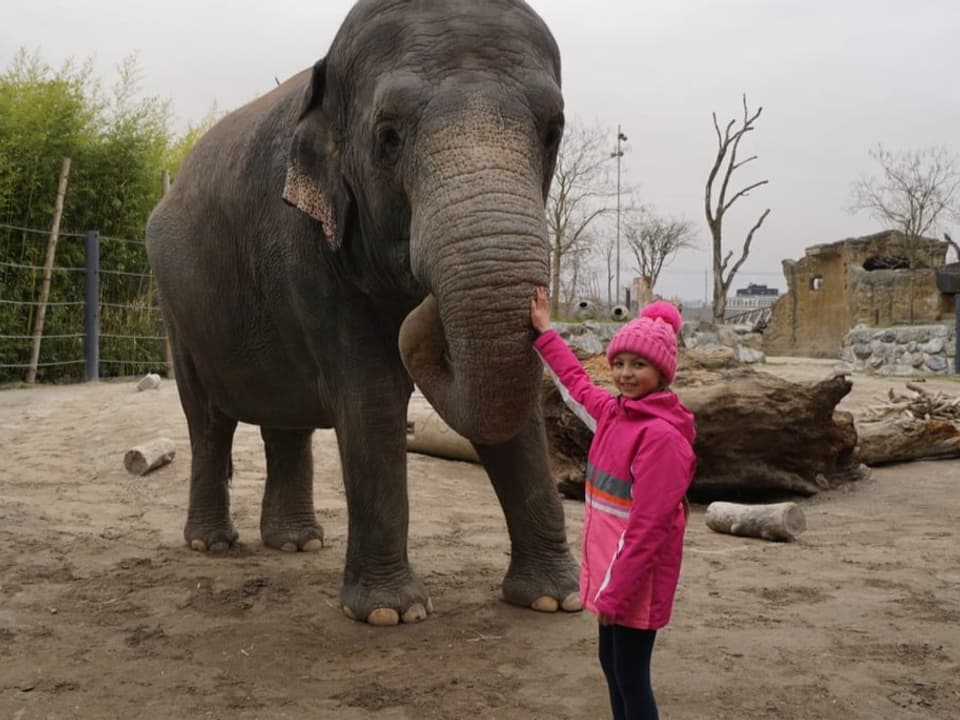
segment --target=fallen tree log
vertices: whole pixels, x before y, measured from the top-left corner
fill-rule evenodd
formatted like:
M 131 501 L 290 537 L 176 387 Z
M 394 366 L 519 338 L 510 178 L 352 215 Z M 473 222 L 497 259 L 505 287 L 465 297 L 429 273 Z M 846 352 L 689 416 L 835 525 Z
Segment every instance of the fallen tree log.
M 763 372 L 739 368 L 726 371 L 678 378 L 676 392 L 696 416 L 697 438 L 694 446 L 699 465 L 689 494 L 693 501 L 760 499 L 789 495 L 807 496 L 863 477 L 870 472 L 856 457 L 857 435 L 852 414 L 836 410 L 837 403 L 849 392 L 853 384 L 843 373 L 815 383 L 793 383 Z M 560 492 L 571 498 L 583 498 L 583 475 L 592 434 L 566 406 L 549 375 L 544 377 L 543 400 L 552 469 Z M 611 387 L 607 362 L 602 357 L 583 364 L 596 383 Z M 699 385 L 683 385 L 685 380 Z
M 790 502 L 760 505 L 750 505 L 726 502 L 713 502 L 707 507 L 705 519 L 707 527 L 716 532 L 762 539 L 788 542 L 793 540 L 806 529 L 805 515 L 797 504 Z
M 960 397 L 948 395 L 942 392 L 930 392 L 918 384 L 909 382 L 904 385 L 911 394 L 900 394 L 890 388 L 880 404 L 869 407 L 856 418 L 856 427 L 859 439 L 859 458 L 868 465 L 879 465 L 923 459 L 940 459 L 960 456 Z
M 134 447 L 127 451 L 124 457 L 124 466 L 129 473 L 139 476 L 143 475 L 172 461 L 175 456 L 175 444 L 172 440 L 165 438 L 158 438 Z
M 478 463 L 479 459 L 472 444 L 448 426 L 432 408 L 426 406 L 408 410 L 407 433 L 407 450 L 448 459 Z
M 859 460 L 870 466 L 925 459 L 939 459 L 960 457 L 960 429 L 955 423 L 945 419 L 931 418 L 924 419 L 905 414 L 873 420 L 867 419 L 857 421 L 856 425 L 859 441 Z

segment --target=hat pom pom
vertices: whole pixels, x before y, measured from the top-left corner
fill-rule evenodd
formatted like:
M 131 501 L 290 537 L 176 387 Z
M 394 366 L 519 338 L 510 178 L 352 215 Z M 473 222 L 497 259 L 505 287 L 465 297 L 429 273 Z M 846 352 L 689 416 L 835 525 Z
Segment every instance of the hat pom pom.
M 672 327 L 675 333 L 679 332 L 682 325 L 682 319 L 677 309 L 673 304 L 666 301 L 656 301 L 643 308 L 640 316 L 652 320 L 660 319 Z

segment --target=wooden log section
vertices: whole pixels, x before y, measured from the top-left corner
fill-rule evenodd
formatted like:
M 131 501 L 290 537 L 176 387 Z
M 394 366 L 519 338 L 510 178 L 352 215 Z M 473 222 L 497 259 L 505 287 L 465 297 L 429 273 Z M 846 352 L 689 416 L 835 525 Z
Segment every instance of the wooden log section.
M 751 505 L 717 501 L 708 505 L 706 512 L 706 525 L 716 532 L 740 536 L 787 542 L 792 541 L 806 529 L 805 515 L 800 507 L 792 502 L 758 505 Z
M 937 418 L 920 419 L 907 415 L 872 421 L 857 421 L 856 426 L 858 434 L 858 451 L 860 461 L 871 466 L 917 460 L 953 458 L 960 456 L 960 428 L 956 422 Z
M 479 459 L 473 446 L 468 440 L 451 429 L 433 409 L 412 410 L 408 412 L 407 433 L 407 450 L 453 460 L 479 463 Z
M 134 447 L 127 451 L 124 458 L 124 465 L 127 471 L 133 475 L 140 476 L 167 464 L 173 460 L 176 451 L 174 442 L 167 438 L 157 438 L 150 441 Z

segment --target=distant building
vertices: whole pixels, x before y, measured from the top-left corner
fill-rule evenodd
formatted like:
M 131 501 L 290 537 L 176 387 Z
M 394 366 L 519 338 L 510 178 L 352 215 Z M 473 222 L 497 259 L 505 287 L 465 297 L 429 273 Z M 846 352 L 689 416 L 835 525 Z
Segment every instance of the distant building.
M 776 288 L 770 288 L 764 284 L 764 285 L 749 283 L 747 287 L 736 290 L 736 296 L 740 297 L 747 296 L 770 296 L 777 297 L 780 291 Z
M 753 310 L 772 306 L 779 297 L 779 290 L 762 284 L 749 283 L 747 287 L 736 290 L 735 296 L 728 297 L 726 307 L 728 317 Z

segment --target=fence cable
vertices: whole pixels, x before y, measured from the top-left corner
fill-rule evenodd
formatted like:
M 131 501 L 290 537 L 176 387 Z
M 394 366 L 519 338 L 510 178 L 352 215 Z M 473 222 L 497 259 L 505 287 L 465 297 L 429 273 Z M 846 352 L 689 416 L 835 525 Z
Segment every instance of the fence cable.
M 99 302 L 98 311 L 109 309 L 136 313 L 134 325 L 144 326 L 143 312 L 155 314 L 162 329 L 162 319 L 159 306 L 151 304 Z M 159 357 L 136 359 L 127 359 L 112 357 L 100 357 L 97 364 L 105 366 L 126 366 L 132 368 L 154 367 L 165 364 L 165 359 Z M 0 298 L 0 305 L 36 308 L 42 305 L 49 307 L 86 307 L 86 301 L 80 300 L 50 301 L 43 303 L 37 301 Z M 98 333 L 98 339 L 113 343 L 126 341 L 152 343 L 167 341 L 166 335 L 154 335 Z M 108 276 L 134 278 L 142 280 L 153 278 L 148 266 L 145 272 L 97 268 L 97 274 L 102 277 Z M 44 230 L 0 223 L 0 230 L 25 233 L 36 236 L 49 236 L 49 230 Z M 47 269 L 43 266 L 15 262 L 0 261 L 0 268 L 9 268 L 40 273 Z M 145 247 L 146 242 L 97 234 L 98 242 L 102 245 L 109 243 L 118 243 Z M 52 368 L 82 365 L 86 363 L 85 359 L 38 362 L 36 368 Z M 86 339 L 86 333 L 43 334 L 40 340 L 69 340 Z M 34 335 L 0 334 L 0 340 L 15 342 L 32 340 Z M 0 363 L 0 370 L 23 370 L 31 367 L 30 363 Z M 59 232 L 58 237 L 74 240 L 87 238 L 88 233 Z M 86 267 L 67 267 L 55 265 L 52 269 L 71 273 L 87 273 Z M 145 345 L 139 350 L 146 353 L 150 345 Z M 14 328 L 0 328 L 0 332 L 10 330 Z M 155 354 L 156 350 L 150 350 L 148 354 Z M 125 326 L 130 323 L 120 319 Z M 137 345 L 132 348 L 137 352 Z

